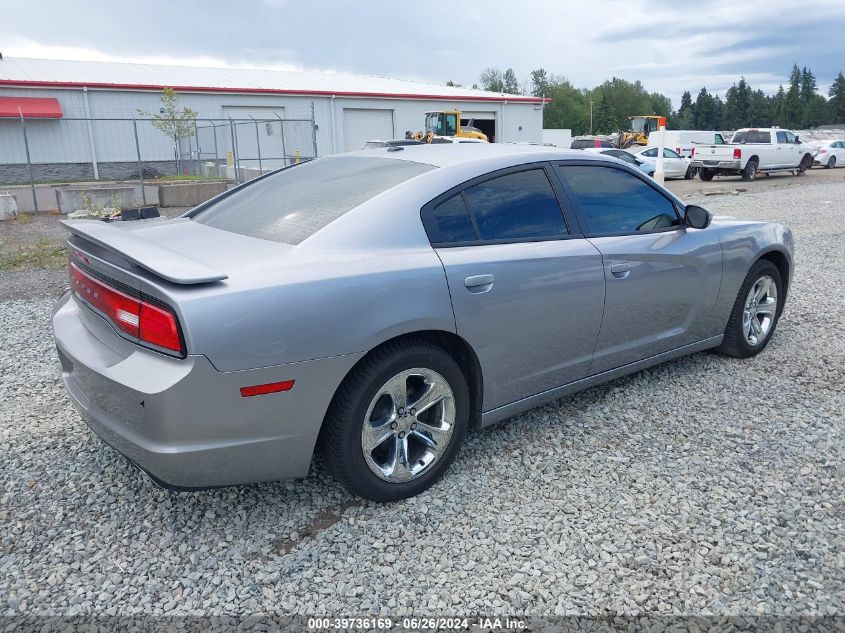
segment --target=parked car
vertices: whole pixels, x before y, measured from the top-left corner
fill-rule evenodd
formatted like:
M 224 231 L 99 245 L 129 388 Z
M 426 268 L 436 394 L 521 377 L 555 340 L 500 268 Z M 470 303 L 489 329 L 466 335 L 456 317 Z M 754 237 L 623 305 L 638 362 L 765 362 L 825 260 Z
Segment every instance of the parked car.
M 307 476 L 316 443 L 336 478 L 355 494 L 380 502 L 405 498 L 432 486 L 455 458 L 469 425 L 487 426 L 570 393 L 708 347 L 738 358 L 761 353 L 774 333 L 793 274 L 793 238 L 788 228 L 768 222 L 716 219 L 705 209 L 686 203 L 630 165 L 591 153 L 487 143 L 458 148 L 446 144 L 371 150 L 318 159 L 255 178 L 174 219 L 129 222 L 67 221 L 71 289 L 55 306 L 52 322 L 64 386 L 83 418 L 96 433 L 160 483 L 177 488 L 201 488 Z
M 845 140 L 829 140 L 815 143 L 812 152 L 814 165 L 829 168 L 833 168 L 840 164 L 845 164 Z
M 674 151 L 685 158 L 692 158 L 695 146 L 701 144 L 726 144 L 726 140 L 720 132 L 695 130 L 668 130 L 664 132 L 664 147 L 669 148 L 674 148 Z M 659 134 L 650 134 L 647 145 L 651 147 L 659 147 Z
M 636 167 L 648 175 L 653 176 L 655 169 L 654 165 L 644 160 L 637 157 L 629 151 L 615 148 L 608 149 L 606 148 L 584 148 L 582 151 L 600 154 L 617 158 Z
M 710 181 L 716 175 L 741 175 L 743 180 L 751 181 L 756 179 L 758 173 L 772 173 L 780 171 L 791 171 L 797 174 L 802 174 L 814 164 L 810 148 L 803 144 L 794 132 L 776 128 L 747 128 L 736 131 L 729 145 L 708 145 L 696 146 L 692 166 L 697 169 L 701 180 Z
M 614 146 L 608 140 L 596 137 L 578 137 L 571 142 L 570 149 L 581 149 L 594 147 L 597 148 L 611 148 Z
M 401 147 L 413 145 L 423 145 L 422 141 L 411 139 L 392 139 L 388 140 L 375 140 L 367 141 L 362 145 L 362 150 L 382 148 L 393 147 Z
M 663 153 L 663 166 L 665 178 L 680 178 L 691 179 L 695 173 L 694 169 L 690 165 L 690 160 L 681 156 L 673 150 L 668 148 L 664 148 Z M 644 161 L 649 163 L 656 167 L 659 148 L 655 147 L 640 146 L 636 148 L 631 148 L 632 153 L 637 157 Z

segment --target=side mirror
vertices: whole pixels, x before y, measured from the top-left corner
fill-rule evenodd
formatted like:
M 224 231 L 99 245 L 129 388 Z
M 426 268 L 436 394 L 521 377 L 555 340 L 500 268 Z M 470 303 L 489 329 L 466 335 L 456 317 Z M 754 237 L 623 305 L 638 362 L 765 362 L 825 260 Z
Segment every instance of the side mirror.
M 684 217 L 685 225 L 690 228 L 701 229 L 705 229 L 710 225 L 712 218 L 712 213 L 705 208 L 695 205 L 688 205 L 685 209 L 685 215 Z
M 795 143 L 798 144 L 801 142 L 800 139 L 800 137 L 796 135 L 795 138 Z

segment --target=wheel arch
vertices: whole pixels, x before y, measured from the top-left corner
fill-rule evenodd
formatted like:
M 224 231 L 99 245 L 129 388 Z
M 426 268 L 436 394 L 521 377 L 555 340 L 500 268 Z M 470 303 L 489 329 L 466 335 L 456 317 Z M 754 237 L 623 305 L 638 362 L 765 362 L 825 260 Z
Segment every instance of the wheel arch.
M 368 358 L 379 349 L 403 340 L 416 340 L 428 342 L 441 348 L 454 358 L 462 370 L 467 381 L 470 398 L 470 425 L 475 428 L 480 424 L 483 399 L 483 374 L 477 355 L 471 345 L 464 339 L 453 332 L 435 329 L 422 329 L 403 333 L 384 340 L 373 347 L 356 362 L 349 370 L 336 388 L 331 401 L 333 403 L 344 381 L 351 374 Z
M 785 297 L 788 292 L 790 284 L 790 261 L 788 255 L 784 252 L 776 248 L 774 248 L 763 253 L 756 259 L 754 263 L 761 260 L 769 261 L 776 266 L 781 276 Z

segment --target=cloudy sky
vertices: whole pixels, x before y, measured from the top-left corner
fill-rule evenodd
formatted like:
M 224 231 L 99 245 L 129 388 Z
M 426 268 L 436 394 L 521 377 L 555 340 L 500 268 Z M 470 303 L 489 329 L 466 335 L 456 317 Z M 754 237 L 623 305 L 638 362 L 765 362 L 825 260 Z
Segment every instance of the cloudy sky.
M 330 70 L 472 85 L 486 66 L 513 67 L 521 81 L 527 79 L 531 70 L 540 67 L 569 78 L 576 86 L 591 87 L 614 75 L 631 80 L 640 79 L 650 91 L 662 91 L 677 105 L 683 90 L 695 92 L 703 85 L 721 94 L 743 74 L 753 87 L 773 92 L 786 78 L 793 63 L 812 68 L 824 93 L 838 71 L 845 71 L 845 0 L 709 0 L 705 3 L 664 0 L 595 0 L 574 2 L 523 0 L 446 1 L 388 0 L 148 0 L 141 2 L 42 0 L 35 2 L 8 2 L 0 13 L 0 52 L 7 56 L 70 59 L 92 59 L 196 65 L 248 66 Z

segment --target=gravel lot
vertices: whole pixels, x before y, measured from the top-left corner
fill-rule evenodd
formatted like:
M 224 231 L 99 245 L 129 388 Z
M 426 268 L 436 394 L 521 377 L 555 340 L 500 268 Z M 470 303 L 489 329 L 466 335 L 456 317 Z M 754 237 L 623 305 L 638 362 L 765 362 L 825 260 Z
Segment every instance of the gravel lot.
M 441 483 L 416 499 L 382 507 L 352 499 L 317 465 L 308 480 L 195 493 L 171 493 L 158 489 L 88 431 L 62 392 L 48 320 L 54 296 L 9 294 L 0 300 L 0 614 L 239 614 L 259 612 L 315 614 L 423 614 L 462 613 L 579 614 L 845 615 L 845 352 L 843 302 L 845 179 L 828 177 L 767 188 L 765 180 L 740 195 L 702 196 L 700 183 L 677 183 L 678 192 L 720 213 L 785 222 L 796 232 L 797 268 L 786 311 L 773 340 L 763 355 L 743 361 L 702 353 L 598 387 L 470 435 L 456 463 Z M 726 192 L 742 183 L 722 181 Z

